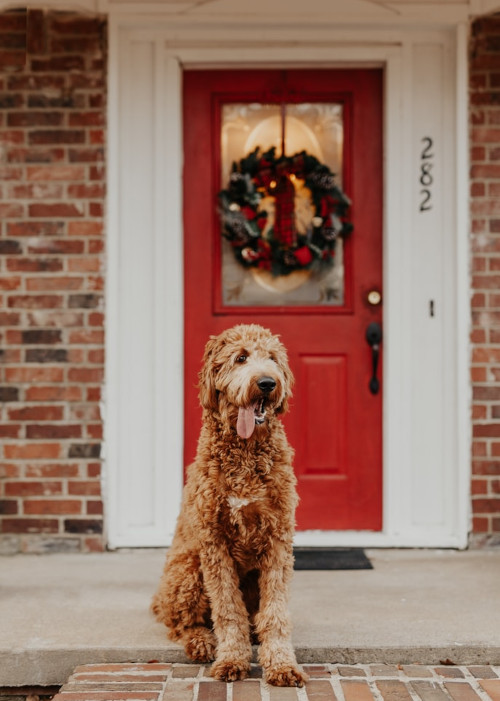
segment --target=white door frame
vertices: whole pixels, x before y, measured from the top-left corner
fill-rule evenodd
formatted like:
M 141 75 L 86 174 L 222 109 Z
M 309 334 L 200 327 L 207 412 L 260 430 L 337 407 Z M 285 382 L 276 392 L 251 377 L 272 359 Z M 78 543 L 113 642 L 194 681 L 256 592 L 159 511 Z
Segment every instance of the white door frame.
M 187 24 L 180 28 L 154 17 L 110 16 L 108 281 L 107 292 L 106 494 L 108 539 L 111 547 L 169 545 L 181 497 L 183 448 L 183 277 L 181 183 L 182 161 L 182 69 L 211 67 L 316 66 L 326 67 L 383 66 L 385 71 L 384 184 L 384 503 L 382 532 L 298 532 L 295 542 L 309 545 L 466 547 L 469 527 L 470 442 L 468 224 L 467 25 L 442 30 L 305 30 L 309 45 L 288 47 L 282 31 L 279 42 L 245 43 L 235 48 L 218 28 L 212 30 L 210 47 Z M 433 138 L 432 212 L 420 212 L 422 138 Z M 436 313 L 429 318 L 430 300 Z

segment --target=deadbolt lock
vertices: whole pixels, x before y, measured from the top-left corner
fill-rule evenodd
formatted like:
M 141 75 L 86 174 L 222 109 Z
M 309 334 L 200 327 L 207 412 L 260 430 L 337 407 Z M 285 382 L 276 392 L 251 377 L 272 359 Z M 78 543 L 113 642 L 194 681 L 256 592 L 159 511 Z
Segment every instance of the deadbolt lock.
M 367 300 L 370 305 L 375 306 L 379 305 L 381 302 L 382 298 L 381 293 L 377 290 L 371 290 L 367 295 Z

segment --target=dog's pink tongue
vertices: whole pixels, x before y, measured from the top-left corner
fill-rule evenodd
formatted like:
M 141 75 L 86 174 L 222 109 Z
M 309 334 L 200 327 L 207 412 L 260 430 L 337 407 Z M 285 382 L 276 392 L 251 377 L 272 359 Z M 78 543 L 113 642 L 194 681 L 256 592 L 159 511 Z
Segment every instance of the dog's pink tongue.
M 255 423 L 254 406 L 250 405 L 249 407 L 240 407 L 238 412 L 237 427 L 237 431 L 238 435 L 242 438 L 247 439 L 251 436 L 253 432 L 255 427 Z

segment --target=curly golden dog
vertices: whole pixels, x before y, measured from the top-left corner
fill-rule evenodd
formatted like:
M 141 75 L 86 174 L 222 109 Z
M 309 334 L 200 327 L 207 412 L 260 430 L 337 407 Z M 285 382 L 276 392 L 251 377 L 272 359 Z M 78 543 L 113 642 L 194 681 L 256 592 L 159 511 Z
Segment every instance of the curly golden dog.
M 202 425 L 195 462 L 189 467 L 181 511 L 158 591 L 153 599 L 152 609 L 158 620 L 168 626 L 171 639 L 180 642 L 191 659 L 200 662 L 215 660 L 210 673 L 217 679 L 231 681 L 245 678 L 249 671 L 252 652 L 251 639 L 260 642 L 259 657 L 267 682 L 280 686 L 302 686 L 307 676 L 298 668 L 290 637 L 290 623 L 288 609 L 288 588 L 293 568 L 292 540 L 297 499 L 292 461 L 293 453 L 278 415 L 286 410 L 293 380 L 284 346 L 277 337 L 258 325 L 238 325 L 209 340 L 205 349 L 203 368 L 199 375 L 200 400 L 203 408 Z

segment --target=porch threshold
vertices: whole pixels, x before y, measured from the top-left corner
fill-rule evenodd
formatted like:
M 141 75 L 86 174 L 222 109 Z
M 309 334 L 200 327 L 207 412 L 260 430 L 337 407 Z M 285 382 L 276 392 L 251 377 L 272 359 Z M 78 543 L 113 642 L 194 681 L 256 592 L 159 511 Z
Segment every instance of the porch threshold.
M 500 609 L 500 549 L 479 551 L 423 550 L 367 550 L 374 570 L 300 571 L 294 573 L 291 601 L 294 646 L 300 663 L 381 664 L 414 664 L 437 665 L 445 662 L 460 665 L 500 664 L 500 627 L 497 620 Z M 149 603 L 162 571 L 165 551 L 153 549 L 93 554 L 16 555 L 0 557 L 0 686 L 62 685 L 79 664 L 142 662 L 181 663 L 187 661 L 181 648 L 167 640 L 164 629 L 149 612 Z

